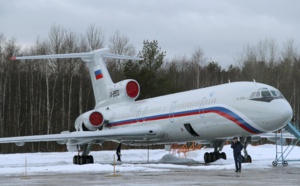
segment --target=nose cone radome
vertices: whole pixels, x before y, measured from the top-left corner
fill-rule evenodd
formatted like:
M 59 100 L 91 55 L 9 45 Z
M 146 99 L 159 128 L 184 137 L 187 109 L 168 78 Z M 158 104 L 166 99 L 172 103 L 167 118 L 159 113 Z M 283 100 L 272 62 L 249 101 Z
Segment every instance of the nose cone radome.
M 274 118 L 273 119 L 273 124 L 275 128 L 274 130 L 284 127 L 292 118 L 293 116 L 293 111 L 290 104 L 285 100 L 283 99 L 279 99 L 281 100 L 274 100 L 271 102 L 272 110 L 275 112 L 272 114 Z

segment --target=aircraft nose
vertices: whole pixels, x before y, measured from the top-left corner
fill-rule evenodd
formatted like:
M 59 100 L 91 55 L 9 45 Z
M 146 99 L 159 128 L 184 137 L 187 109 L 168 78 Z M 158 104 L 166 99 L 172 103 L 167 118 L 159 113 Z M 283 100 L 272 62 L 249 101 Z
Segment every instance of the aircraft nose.
M 282 113 L 284 117 L 287 117 L 285 118 L 289 121 L 288 122 L 292 119 L 293 115 L 293 111 L 291 106 L 286 100 L 286 105 L 283 110 L 283 113 Z
M 282 99 L 283 100 L 274 100 L 274 105 L 272 105 L 273 109 L 277 111 L 274 112 L 274 122 L 277 123 L 279 129 L 280 128 L 284 126 L 292 119 L 293 115 L 293 111 L 291 106 L 287 101 Z

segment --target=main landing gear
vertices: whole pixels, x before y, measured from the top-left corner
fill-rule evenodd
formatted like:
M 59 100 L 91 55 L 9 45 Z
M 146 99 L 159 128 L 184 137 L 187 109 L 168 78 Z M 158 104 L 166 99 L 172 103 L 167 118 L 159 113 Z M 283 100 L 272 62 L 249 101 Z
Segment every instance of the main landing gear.
M 94 159 L 93 156 L 89 155 L 88 155 L 91 149 L 92 144 L 89 144 L 80 146 L 77 147 L 78 151 L 78 155 L 75 155 L 73 158 L 73 164 L 80 165 L 88 164 L 92 164 L 94 163 Z M 80 149 L 82 146 L 82 152 L 80 156 Z
M 204 159 L 205 163 L 209 163 L 214 162 L 219 159 L 221 158 L 226 160 L 227 156 L 226 158 L 226 153 L 222 152 L 223 153 L 217 152 L 209 152 L 211 153 L 206 152 L 204 155 Z
M 211 153 L 206 152 L 204 155 L 204 162 L 207 163 L 215 162 L 217 160 L 221 158 L 226 160 L 227 158 L 226 153 L 222 152 L 220 152 L 222 149 L 226 141 L 221 140 L 213 142 L 214 150 L 214 152 L 209 152 Z
M 89 155 L 86 156 L 76 155 L 73 157 L 73 164 L 81 165 L 86 164 L 93 164 L 94 162 L 93 156 Z

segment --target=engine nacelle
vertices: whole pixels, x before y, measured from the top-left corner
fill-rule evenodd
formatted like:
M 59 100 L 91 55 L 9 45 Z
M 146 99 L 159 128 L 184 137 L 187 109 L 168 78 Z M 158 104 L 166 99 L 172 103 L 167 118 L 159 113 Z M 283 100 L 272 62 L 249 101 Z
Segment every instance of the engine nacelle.
M 90 111 L 89 111 L 81 115 L 76 119 L 75 123 L 75 127 L 76 131 L 94 131 L 98 129 L 103 125 L 104 121 L 104 117 L 101 112 L 94 110 Z
M 134 101 L 139 96 L 140 92 L 140 87 L 137 81 L 136 81 L 132 79 L 127 79 L 114 84 L 110 89 L 109 97 L 111 98 L 118 97 L 122 99 L 132 100 Z

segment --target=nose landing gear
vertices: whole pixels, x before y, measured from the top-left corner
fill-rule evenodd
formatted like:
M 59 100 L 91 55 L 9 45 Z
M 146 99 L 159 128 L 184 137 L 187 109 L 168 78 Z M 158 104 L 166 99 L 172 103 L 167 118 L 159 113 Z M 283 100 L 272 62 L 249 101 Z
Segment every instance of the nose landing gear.
M 251 138 L 249 137 L 242 138 L 241 136 L 240 140 L 241 138 L 241 142 L 244 142 L 243 147 L 244 145 L 244 156 L 242 156 L 242 163 L 252 163 L 252 159 L 250 155 L 248 154 L 247 149 L 248 144 L 251 142 Z

